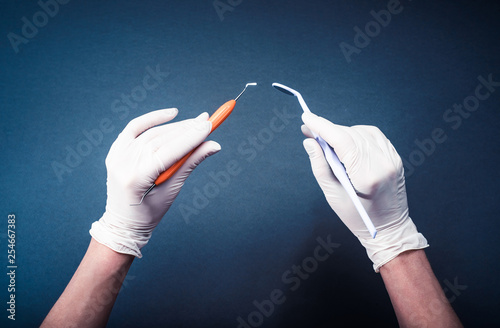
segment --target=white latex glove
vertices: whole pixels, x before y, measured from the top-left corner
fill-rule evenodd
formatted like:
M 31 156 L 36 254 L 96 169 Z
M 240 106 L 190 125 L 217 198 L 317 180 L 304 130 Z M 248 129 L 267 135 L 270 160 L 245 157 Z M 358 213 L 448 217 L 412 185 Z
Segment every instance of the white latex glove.
M 196 166 L 209 156 L 221 150 L 219 143 L 212 141 L 203 142 L 212 129 L 206 112 L 195 118 L 160 126 L 156 126 L 171 120 L 177 115 L 178 110 L 173 108 L 150 112 L 131 121 L 112 145 L 106 159 L 107 175 L 107 199 L 106 210 L 100 220 L 93 223 L 90 232 L 94 239 L 117 252 L 142 257 L 141 248 L 146 245 L 153 231 L 174 201 L 186 179 Z M 197 146 L 197 148 L 185 163 L 170 179 L 156 187 L 145 197 L 143 203 L 138 206 L 129 206 L 139 202 L 144 192 L 153 184 L 157 177 Z
M 428 247 L 427 240 L 419 232 L 409 216 L 402 161 L 392 144 L 379 129 L 373 126 L 359 126 L 347 127 L 333 124 L 325 119 L 310 113 L 303 113 L 302 118 L 304 124 L 301 129 L 307 138 L 303 143 L 311 162 L 313 173 L 325 195 L 330 206 L 366 249 L 367 253 L 373 264 L 374 270 L 378 273 L 380 267 L 405 251 Z M 378 232 L 375 239 L 371 237 L 361 218 L 347 194 L 332 172 L 323 154 L 321 147 L 313 138 L 311 131 L 322 137 L 334 150 L 345 167 L 352 184 Z

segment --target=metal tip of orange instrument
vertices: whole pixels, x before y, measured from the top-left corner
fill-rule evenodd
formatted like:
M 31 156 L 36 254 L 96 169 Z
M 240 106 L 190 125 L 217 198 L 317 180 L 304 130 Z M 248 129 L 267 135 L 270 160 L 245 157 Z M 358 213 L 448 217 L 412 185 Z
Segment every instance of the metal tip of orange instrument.
M 246 90 L 248 86 L 255 86 L 258 84 L 255 82 L 251 82 L 253 83 L 247 83 L 242 91 L 234 100 L 237 101 L 240 97 Z

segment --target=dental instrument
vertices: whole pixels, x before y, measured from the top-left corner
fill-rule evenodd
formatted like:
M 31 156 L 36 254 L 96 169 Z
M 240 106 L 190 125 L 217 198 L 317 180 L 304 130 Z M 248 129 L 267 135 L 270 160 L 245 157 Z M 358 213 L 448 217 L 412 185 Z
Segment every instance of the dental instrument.
M 322 148 L 326 159 L 333 172 L 353 202 L 365 225 L 369 231 L 373 238 L 375 238 L 377 231 L 354 189 L 345 169 L 334 150 L 330 147 L 326 141 L 315 133 L 316 132 L 311 131 L 314 137 Z M 293 89 L 279 83 L 273 83 L 272 86 L 283 93 L 297 97 L 300 104 L 304 112 L 311 112 L 300 93 Z

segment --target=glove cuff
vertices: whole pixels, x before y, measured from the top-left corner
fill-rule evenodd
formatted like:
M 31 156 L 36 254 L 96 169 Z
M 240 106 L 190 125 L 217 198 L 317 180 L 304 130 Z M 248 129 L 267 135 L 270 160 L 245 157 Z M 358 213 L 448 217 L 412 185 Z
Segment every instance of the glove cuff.
M 119 253 L 132 255 L 139 258 L 142 258 L 141 249 L 148 243 L 151 233 L 146 236 L 137 234 L 133 232 L 122 229 L 118 226 L 108 224 L 105 217 L 109 214 L 104 213 L 100 220 L 93 223 L 89 232 L 92 237 L 98 242 Z
M 365 247 L 369 258 L 372 260 L 375 272 L 379 272 L 380 267 L 397 257 L 401 253 L 410 250 L 422 249 L 430 246 L 429 245 L 426 239 L 422 234 L 418 232 L 416 227 L 410 217 L 395 231 L 386 235 L 378 234 L 375 239 L 360 239 L 361 244 Z

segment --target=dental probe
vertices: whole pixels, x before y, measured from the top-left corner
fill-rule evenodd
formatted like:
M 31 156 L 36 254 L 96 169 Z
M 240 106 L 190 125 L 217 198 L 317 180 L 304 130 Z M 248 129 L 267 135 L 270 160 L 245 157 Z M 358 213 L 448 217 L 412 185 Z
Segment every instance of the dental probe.
M 333 149 L 329 146 L 325 140 L 312 131 L 311 131 L 314 137 L 322 148 L 327 161 L 333 172 L 353 202 L 365 225 L 368 229 L 373 238 L 375 238 L 377 231 L 365 209 L 361 203 L 353 187 L 344 167 Z M 293 89 L 278 83 L 273 83 L 272 86 L 283 93 L 297 97 L 300 104 L 304 112 L 311 112 L 300 93 Z
M 220 107 L 212 114 L 208 120 L 212 123 L 211 133 L 220 126 L 220 125 L 232 112 L 236 104 L 236 102 L 246 90 L 248 86 L 254 86 L 258 83 L 247 83 L 246 85 L 239 95 L 234 99 L 230 100 L 225 103 Z M 141 205 L 145 197 L 157 186 L 161 184 L 166 181 L 173 176 L 176 171 L 182 166 L 195 150 L 194 148 L 192 151 L 187 154 L 177 162 L 168 169 L 162 173 L 161 173 L 148 190 L 145 191 L 139 203 L 135 204 L 130 204 L 130 206 L 136 206 Z

